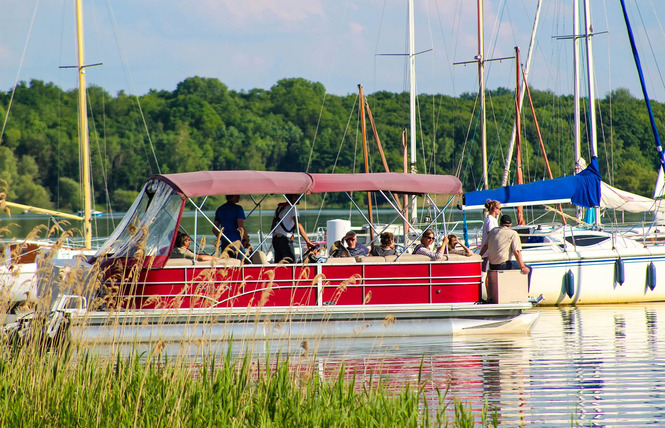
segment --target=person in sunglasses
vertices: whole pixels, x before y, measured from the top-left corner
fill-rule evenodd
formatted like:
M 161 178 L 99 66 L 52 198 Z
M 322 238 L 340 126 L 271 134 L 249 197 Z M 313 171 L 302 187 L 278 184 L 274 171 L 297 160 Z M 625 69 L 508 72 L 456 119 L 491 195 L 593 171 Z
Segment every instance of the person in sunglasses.
M 369 249 L 363 244 L 359 242 L 355 232 L 353 231 L 348 231 L 343 239 L 343 240 L 346 245 L 346 249 L 350 257 L 363 256 L 368 256 Z
M 436 247 L 435 242 L 435 233 L 430 228 L 423 233 L 420 243 L 415 248 L 413 254 L 426 255 L 432 260 L 438 260 L 442 259 L 444 255 L 445 243 L 443 243 L 434 251 L 432 249 Z

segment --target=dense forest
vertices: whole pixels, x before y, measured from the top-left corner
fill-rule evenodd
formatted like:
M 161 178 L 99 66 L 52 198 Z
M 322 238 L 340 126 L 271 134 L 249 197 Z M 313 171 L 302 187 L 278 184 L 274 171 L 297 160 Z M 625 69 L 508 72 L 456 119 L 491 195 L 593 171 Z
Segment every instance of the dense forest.
M 91 155 L 95 197 L 99 207 L 110 200 L 104 209 L 125 210 L 150 174 L 200 170 L 245 169 L 322 172 L 364 171 L 357 95 L 338 96 L 327 94 L 324 85 L 298 78 L 282 79 L 269 90 L 232 91 L 217 79 L 193 77 L 181 82 L 173 92 L 154 90 L 138 98 L 121 92 L 114 97 L 98 87 L 88 88 Z M 35 80 L 21 83 L 14 89 L 0 94 L 0 115 L 7 120 L 0 142 L 0 178 L 9 201 L 73 211 L 80 209 L 77 91 L 65 91 L 50 83 Z M 481 163 L 477 95 L 465 93 L 458 97 L 421 94 L 418 98 L 418 172 L 458 175 L 467 191 L 480 187 Z M 598 102 L 598 150 L 603 180 L 626 190 L 651 197 L 655 183 L 658 161 L 644 101 L 633 98 L 627 90 L 619 89 Z M 573 98 L 548 92 L 531 91 L 540 131 L 554 177 L 573 173 Z M 409 123 L 408 93 L 375 92 L 366 97 L 391 171 L 402 171 L 403 161 L 402 133 Z M 514 92 L 500 88 L 487 94 L 487 129 L 490 187 L 500 186 L 514 115 Z M 546 178 L 546 169 L 535 123 L 526 98 L 522 116 L 523 165 L 527 181 Z M 367 128 L 371 170 L 384 171 L 369 122 Z M 653 105 L 657 125 L 662 129 L 665 113 L 662 103 Z M 590 157 L 583 124 L 583 157 Z

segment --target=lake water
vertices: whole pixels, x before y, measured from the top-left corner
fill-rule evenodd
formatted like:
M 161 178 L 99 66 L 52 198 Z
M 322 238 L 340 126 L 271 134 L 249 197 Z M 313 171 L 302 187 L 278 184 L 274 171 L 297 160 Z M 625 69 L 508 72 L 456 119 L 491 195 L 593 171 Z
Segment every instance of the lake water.
M 347 380 L 354 376 L 359 388 L 379 380 L 390 390 L 401 388 L 406 383 L 416 386 L 421 378 L 431 406 L 438 406 L 437 395 L 448 390 L 446 401 L 450 409 L 453 397 L 469 405 L 478 415 L 485 404 L 498 412 L 501 426 L 560 427 L 583 426 L 603 427 L 665 425 L 665 303 L 659 304 L 536 308 L 542 315 L 530 335 L 498 335 L 492 336 L 349 339 L 294 340 L 274 342 L 242 341 L 232 343 L 198 342 L 167 345 L 166 353 L 199 361 L 200 355 L 224 355 L 230 347 L 238 355 L 251 351 L 256 360 L 265 361 L 265 356 L 288 353 L 294 370 L 313 370 L 334 382 L 343 366 Z
M 341 344 L 342 350 L 327 346 L 331 353 L 320 358 L 320 367 L 344 363 L 348 369 L 367 376 L 369 372 L 385 377 L 390 383 L 413 382 L 417 377 L 422 363 L 422 378 L 427 380 L 428 392 L 435 398 L 437 388 L 472 404 L 474 409 L 480 410 L 485 402 L 496 408 L 503 426 L 571 427 L 571 421 L 583 426 L 640 426 L 665 424 L 665 304 L 616 305 L 569 308 L 541 308 L 541 318 L 530 335 L 480 337 L 413 339 L 361 344 L 355 350 L 351 344 Z

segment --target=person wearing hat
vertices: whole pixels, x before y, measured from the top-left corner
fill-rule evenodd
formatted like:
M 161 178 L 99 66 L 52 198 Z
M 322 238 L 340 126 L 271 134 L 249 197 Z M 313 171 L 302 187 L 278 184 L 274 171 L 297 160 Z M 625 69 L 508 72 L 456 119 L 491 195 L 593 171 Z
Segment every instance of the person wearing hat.
M 522 247 L 518 233 L 511 229 L 512 221 L 510 215 L 502 215 L 500 219 L 499 227 L 492 229 L 488 236 L 488 256 L 490 269 L 495 270 L 502 270 L 519 269 L 524 275 L 529 274 L 531 269 L 524 264 L 521 254 Z M 516 259 L 511 261 L 511 255 Z
M 358 242 L 358 239 L 354 231 L 348 231 L 342 240 L 342 242 L 346 244 L 346 249 L 350 257 L 364 256 L 368 256 L 369 249 L 363 244 Z

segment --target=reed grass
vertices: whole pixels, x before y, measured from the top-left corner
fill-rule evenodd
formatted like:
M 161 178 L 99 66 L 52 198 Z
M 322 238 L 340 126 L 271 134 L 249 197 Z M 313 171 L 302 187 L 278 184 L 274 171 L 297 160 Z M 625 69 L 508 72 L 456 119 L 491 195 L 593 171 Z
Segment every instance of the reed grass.
M 368 381 L 346 376 L 344 367 L 328 378 L 318 373 L 315 364 L 292 360 L 288 357 L 273 356 L 257 359 L 248 354 L 234 357 L 230 350 L 218 360 L 214 357 L 202 358 L 197 364 L 186 358 L 169 358 L 160 356 L 158 346 L 155 351 L 126 357 L 77 352 L 71 347 L 60 345 L 58 351 L 41 352 L 30 343 L 12 347 L 5 343 L 0 358 L 0 426 L 184 426 L 275 427 L 290 426 L 327 427 L 432 427 L 447 426 L 472 427 L 478 423 L 489 427 L 486 411 L 476 414 L 460 402 L 455 401 L 453 413 L 446 407 L 445 393 L 440 393 L 432 404 L 425 393 L 424 381 L 414 385 L 406 384 L 398 390 L 386 388 L 380 379 Z
M 474 411 L 462 402 L 447 397 L 447 391 L 436 390 L 434 397 L 426 379 L 388 385 L 380 374 L 373 377 L 350 375 L 343 362 L 333 373 L 318 371 L 316 355 L 295 357 L 280 354 L 258 357 L 249 352 L 234 355 L 230 346 L 225 354 L 196 355 L 166 355 L 164 342 L 151 343 L 148 351 L 122 352 L 118 343 L 107 344 L 101 353 L 70 341 L 71 334 L 47 336 L 49 303 L 55 290 L 50 287 L 41 287 L 42 293 L 34 304 L 41 308 L 19 334 L 4 334 L 0 338 L 0 426 L 178 426 L 280 427 L 285 426 L 330 427 L 452 427 L 498 426 L 497 412 Z M 42 278 L 50 279 L 55 275 L 59 277 L 57 291 L 89 296 L 93 308 L 106 307 L 110 312 L 108 328 L 119 330 L 139 324 L 140 319 L 122 324 L 113 316 L 114 309 L 126 307 L 130 303 L 115 298 L 110 288 L 100 297 L 101 283 L 78 266 L 62 272 L 50 272 L 49 262 L 43 264 Z M 139 273 L 129 272 L 130 280 L 135 283 Z M 199 347 L 194 341 L 189 344 L 181 344 L 184 348 Z M 220 322 L 217 316 L 211 316 L 207 323 Z M 55 246 L 61 246 L 67 236 L 63 235 Z M 262 322 L 258 316 L 254 322 L 257 326 Z

